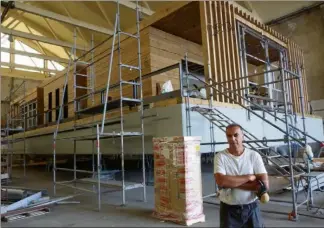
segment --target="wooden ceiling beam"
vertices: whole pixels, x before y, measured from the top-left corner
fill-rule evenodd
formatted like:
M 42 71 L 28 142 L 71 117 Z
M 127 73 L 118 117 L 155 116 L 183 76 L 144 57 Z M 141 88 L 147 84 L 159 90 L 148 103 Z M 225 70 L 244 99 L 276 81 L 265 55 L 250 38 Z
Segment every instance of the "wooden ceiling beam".
M 54 70 L 46 68 L 34 66 L 29 66 L 21 64 L 9 63 L 5 62 L 1 62 L 2 67 L 3 66 L 6 66 L 10 68 L 11 69 L 21 68 L 20 70 L 25 72 L 29 72 L 28 70 L 39 71 L 55 73 L 61 73 L 65 70 L 62 71 Z M 26 71 L 22 70 L 25 69 L 26 69 Z M 36 72 L 34 73 L 39 73 L 40 72 Z M 9 68 L 5 68 L 3 69 L 7 69 Z M 32 73 L 33 73 L 35 72 L 30 72 Z
M 136 3 L 134 3 L 130 1 L 120 0 L 119 3 L 124 6 L 128 7 L 128 8 L 136 10 Z M 140 11 L 145 14 L 149 16 L 153 15 L 155 13 L 154 11 L 147 8 L 143 7 L 139 5 Z
M 18 78 L 26 80 L 32 80 L 41 81 L 47 78 L 46 77 L 44 74 L 43 74 L 35 72 L 24 71 L 22 70 L 18 70 L 7 68 L 3 68 L 2 66 L 0 72 L 1 77 L 9 77 Z
M 41 59 L 55 61 L 59 63 L 68 63 L 69 61 L 69 59 L 59 58 L 60 57 L 49 56 L 41 54 L 39 54 L 28 52 L 16 50 L 13 50 L 9 48 L 6 48 L 2 47 L 1 50 L 2 52 L 6 52 L 8 53 L 21 55 L 26 56 L 39 58 Z
M 114 28 L 114 26 L 107 14 L 104 10 L 103 6 L 101 5 L 100 1 L 96 1 L 96 3 L 100 10 L 103 15 L 111 28 Z
M 59 39 L 54 31 L 54 30 L 50 24 L 47 18 L 44 18 L 45 21 L 48 26 L 48 27 L 55 38 L 55 39 L 59 40 Z M 67 55 L 68 56 L 70 56 L 69 52 L 67 51 L 65 47 L 63 47 L 64 51 Z
M 35 41 L 23 38 L 17 37 L 16 36 L 15 40 L 19 40 L 22 43 L 42 53 L 42 54 L 40 55 L 48 56 L 49 58 L 53 57 L 54 58 L 59 58 L 58 56 L 51 51 L 46 48 L 45 48 L 47 51 L 47 53 L 45 54 L 40 51 L 42 50 L 39 50 L 39 48 L 36 43 Z M 66 65 L 65 62 L 64 65 Z M 63 66 L 63 63 L 62 64 Z
M 10 29 L 5 28 L 1 28 L 1 32 L 5 34 L 11 35 L 24 38 L 41 42 L 55 45 L 63 47 L 68 47 L 70 48 L 74 45 L 68 42 L 58 40 L 32 34 Z M 84 50 L 84 48 L 77 45 L 75 49 Z
M 33 14 L 51 19 L 73 25 L 79 27 L 94 31 L 100 33 L 110 35 L 114 34 L 112 30 L 101 27 L 82 21 L 72 18 L 67 17 L 50 11 L 41 9 L 24 3 L 19 2 L 15 2 L 15 9 L 19 10 Z
M 86 42 L 86 39 L 79 27 L 76 27 L 77 30 L 81 37 L 84 42 Z M 72 18 L 66 6 L 61 2 L 61 6 L 62 6 L 66 13 L 69 18 Z M 80 4 L 82 3 L 77 3 Z

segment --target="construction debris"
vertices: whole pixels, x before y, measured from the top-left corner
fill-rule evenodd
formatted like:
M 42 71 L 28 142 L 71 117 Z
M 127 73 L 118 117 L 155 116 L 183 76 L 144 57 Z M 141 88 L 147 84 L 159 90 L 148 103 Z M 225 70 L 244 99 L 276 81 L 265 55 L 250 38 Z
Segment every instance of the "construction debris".
M 46 190 L 40 190 L 24 189 L 9 187 L 2 187 L 1 190 L 1 221 L 6 222 L 18 220 L 31 217 L 38 216 L 46 214 L 50 212 L 50 206 L 56 204 L 79 203 L 78 201 L 65 201 L 76 196 L 72 195 L 64 197 L 54 198 L 50 198 Z

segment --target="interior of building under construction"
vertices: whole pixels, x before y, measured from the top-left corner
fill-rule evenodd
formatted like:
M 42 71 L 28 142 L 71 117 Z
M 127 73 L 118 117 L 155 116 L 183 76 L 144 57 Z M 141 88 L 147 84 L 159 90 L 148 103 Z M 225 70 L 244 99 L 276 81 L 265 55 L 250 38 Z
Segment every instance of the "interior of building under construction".
M 260 155 L 267 172 L 268 186 L 262 193 L 256 193 L 265 227 L 294 227 L 323 226 L 324 210 L 324 133 L 323 125 L 324 109 L 324 45 L 324 1 L 131 1 L 1 1 L 1 223 L 4 227 L 103 226 L 217 226 L 221 220 L 220 211 L 222 187 L 216 177 L 215 164 L 218 154 L 230 147 L 227 126 L 239 126 L 242 133 L 244 147 Z M 266 193 L 269 199 L 260 196 Z

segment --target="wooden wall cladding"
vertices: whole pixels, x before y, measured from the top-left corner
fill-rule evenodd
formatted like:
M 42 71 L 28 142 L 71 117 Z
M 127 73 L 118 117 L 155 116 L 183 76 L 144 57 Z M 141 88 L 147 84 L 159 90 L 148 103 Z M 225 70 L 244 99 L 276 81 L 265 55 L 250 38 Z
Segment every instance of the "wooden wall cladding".
M 111 45 L 103 44 L 95 49 L 94 56 L 95 91 L 106 87 L 110 59 Z M 137 66 L 138 64 L 137 42 L 138 41 L 132 38 L 127 38 L 121 44 L 121 49 L 122 63 Z M 63 74 L 41 84 L 44 88 L 44 111 L 48 110 L 48 94 L 52 91 L 53 100 L 56 88 L 60 88 L 60 99 L 63 95 L 63 87 L 65 78 L 65 74 Z M 148 28 L 141 30 L 141 55 L 142 75 L 151 72 L 149 47 Z M 110 85 L 119 82 L 118 69 L 118 53 L 115 48 L 113 60 L 111 79 Z M 68 102 L 72 102 L 74 97 L 73 85 L 73 66 L 68 73 Z M 122 73 L 123 80 L 130 80 L 138 77 L 138 71 L 123 68 Z M 150 79 L 143 80 L 143 96 L 151 96 L 152 92 Z M 133 90 L 131 86 L 123 86 L 123 96 L 128 97 L 133 97 Z M 113 99 L 118 99 L 120 96 L 119 90 L 114 89 L 108 92 Z M 71 103 L 68 107 L 68 117 L 74 117 L 74 105 Z M 100 94 L 96 94 L 94 105 L 101 103 Z M 78 85 L 89 86 L 89 79 L 86 83 L 77 79 Z M 84 107 L 92 105 L 92 100 L 90 96 L 86 101 L 87 103 L 83 105 Z M 81 96 L 86 90 L 77 89 L 77 96 Z M 84 61 L 89 60 L 90 56 L 89 54 L 82 60 Z M 86 68 L 87 72 L 89 73 L 89 68 Z M 87 73 L 84 71 L 80 73 Z
M 202 46 L 193 42 L 184 39 L 155 28 L 150 26 L 149 31 L 150 59 L 151 71 L 153 71 L 164 68 L 168 66 L 180 63 L 182 59 L 184 59 L 186 52 L 190 61 L 198 64 L 203 65 Z M 170 80 L 172 84 L 174 90 L 180 89 L 179 69 L 175 69 L 152 77 L 152 94 L 153 96 L 157 94 L 156 88 L 158 83 L 161 87 L 166 81 Z
M 306 113 L 309 113 L 308 98 L 306 75 L 304 67 L 304 60 L 303 53 L 300 47 L 294 43 L 290 41 L 288 41 L 288 69 L 294 73 L 299 74 L 302 76 L 302 86 L 304 98 L 304 109 Z M 291 88 L 292 94 L 291 94 L 294 105 L 294 108 L 296 112 L 301 113 L 301 102 L 300 95 L 301 95 L 298 81 L 296 80 L 292 80 L 291 83 Z
M 150 72 L 180 62 L 187 51 L 190 61 L 204 65 L 206 81 L 210 78 L 217 82 L 221 82 L 241 78 L 241 68 L 236 21 L 239 21 L 257 32 L 279 44 L 287 49 L 290 63 L 289 68 L 292 72 L 297 72 L 292 66 L 303 65 L 303 54 L 301 49 L 293 42 L 271 28 L 263 24 L 255 18 L 247 11 L 233 1 L 201 1 L 199 2 L 179 2 L 169 6 L 145 20 L 141 24 L 141 53 L 142 75 Z M 103 58 L 94 64 L 94 72 L 96 76 L 95 89 L 105 88 L 107 79 L 111 46 L 109 42 L 95 49 L 96 58 Z M 156 85 L 170 79 L 175 90 L 179 88 L 179 70 L 174 70 L 143 81 L 143 96 L 149 96 L 156 95 Z M 55 90 L 60 87 L 60 95 L 63 96 L 64 74 L 45 80 L 39 87 L 44 87 L 44 111 L 48 109 L 48 95 L 51 91 L 54 100 Z M 131 38 L 123 39 L 121 51 L 123 64 L 137 65 L 137 41 Z M 230 92 L 227 97 L 218 93 L 214 93 L 215 101 L 230 103 L 236 102 L 243 103 L 241 98 Z M 242 97 L 244 93 L 240 89 L 244 86 L 242 80 L 236 80 L 224 84 L 224 88 L 217 86 L 221 90 L 236 90 Z M 300 112 L 299 91 L 297 81 L 292 81 L 291 85 L 292 91 L 292 99 L 295 111 Z M 111 84 L 118 82 L 117 52 L 114 53 Z M 73 101 L 73 78 L 71 69 L 68 79 L 68 94 L 69 102 Z M 123 80 L 134 79 L 138 74 L 133 70 L 123 69 Z M 301 71 L 303 78 L 303 88 L 306 105 L 308 100 L 305 71 L 302 67 Z M 123 96 L 131 97 L 133 93 L 132 86 L 125 86 L 123 90 Z M 110 96 L 116 100 L 121 95 L 117 89 L 110 91 Z M 68 108 L 69 117 L 73 117 L 73 103 Z M 95 104 L 99 104 L 101 101 L 99 93 L 95 98 Z M 92 102 L 89 97 L 87 107 Z M 200 35 L 195 34 L 199 31 L 202 31 Z M 307 104 L 304 108 L 309 111 Z M 135 32 L 134 27 L 130 31 Z M 200 43 L 199 35 L 202 39 Z M 175 23 L 170 25 L 171 21 Z
M 242 76 L 239 54 L 238 38 L 236 22 L 239 21 L 257 32 L 279 44 L 287 49 L 289 60 L 288 69 L 295 73 L 298 73 L 297 66 L 302 66 L 301 70 L 303 86 L 305 109 L 306 113 L 309 113 L 308 102 L 308 97 L 306 85 L 306 75 L 303 66 L 303 55 L 302 51 L 295 43 L 269 27 L 264 25 L 241 7 L 234 2 L 222 1 L 200 1 L 200 16 L 202 31 L 202 39 L 204 58 L 205 73 L 206 81 L 211 79 L 219 83 L 220 82 L 236 79 L 236 81 L 225 83 L 221 86 L 217 86 L 217 90 L 223 91 L 225 86 L 227 90 L 238 90 L 244 86 L 242 80 L 237 80 Z M 301 113 L 300 101 L 299 97 L 300 93 L 297 80 L 292 80 L 291 85 L 293 107 L 295 112 Z M 230 93 L 225 96 L 219 93 L 214 93 L 215 100 L 222 102 L 232 103 L 235 101 L 243 104 L 242 99 Z M 240 91 L 240 95 L 243 96 L 243 91 Z
M 203 46 L 205 65 L 205 75 L 207 83 L 211 79 L 217 82 L 221 82 L 239 78 L 241 75 L 237 44 L 237 36 L 234 18 L 234 7 L 228 2 L 212 1 L 200 2 L 201 27 L 202 25 Z M 219 93 L 213 93 L 215 100 L 222 102 L 233 103 L 233 100 L 239 102 L 239 98 L 230 93 L 227 97 Z M 225 87 L 230 90 L 235 90 L 240 88 L 239 80 L 232 82 L 224 83 L 223 86 L 217 86 L 217 89 L 224 91 Z

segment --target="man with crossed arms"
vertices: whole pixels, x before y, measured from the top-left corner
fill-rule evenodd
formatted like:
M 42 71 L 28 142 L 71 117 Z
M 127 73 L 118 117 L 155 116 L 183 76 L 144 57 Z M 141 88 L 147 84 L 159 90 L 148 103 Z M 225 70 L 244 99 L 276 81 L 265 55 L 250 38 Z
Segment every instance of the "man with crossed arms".
M 268 176 L 262 158 L 258 153 L 243 146 L 243 140 L 244 136 L 240 125 L 236 124 L 232 124 L 226 127 L 226 137 L 230 147 L 216 154 L 214 161 L 214 174 L 216 182 L 220 189 L 219 194 L 220 202 L 220 227 L 264 227 L 256 194 L 260 188 L 259 180 L 261 180 L 268 190 Z

